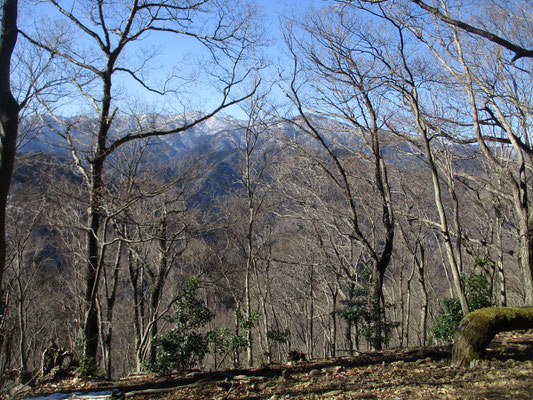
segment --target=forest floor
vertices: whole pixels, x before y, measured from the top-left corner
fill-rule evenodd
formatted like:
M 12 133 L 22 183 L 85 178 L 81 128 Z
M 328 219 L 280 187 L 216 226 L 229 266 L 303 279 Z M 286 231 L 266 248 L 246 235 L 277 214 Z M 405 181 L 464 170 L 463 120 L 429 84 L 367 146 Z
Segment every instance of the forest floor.
M 85 393 L 116 389 L 120 392 L 119 397 L 135 400 L 216 399 L 267 399 L 271 400 L 292 399 L 378 399 L 391 400 L 410 399 L 414 400 L 453 399 L 533 399 L 533 331 L 499 334 L 489 346 L 486 358 L 473 367 L 451 367 L 451 347 L 430 347 L 386 350 L 381 352 L 363 353 L 354 356 L 326 360 L 278 364 L 265 368 L 255 368 L 168 376 L 144 375 L 134 376 L 117 381 L 81 382 L 75 378 L 37 388 L 31 393 L 24 396 L 44 396 L 56 392 L 80 391 Z

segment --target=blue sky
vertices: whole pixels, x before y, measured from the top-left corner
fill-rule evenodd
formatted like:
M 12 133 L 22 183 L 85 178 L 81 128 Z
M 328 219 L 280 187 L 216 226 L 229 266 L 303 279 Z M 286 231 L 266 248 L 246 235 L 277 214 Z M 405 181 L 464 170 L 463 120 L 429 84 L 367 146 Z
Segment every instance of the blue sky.
M 328 2 L 325 0 L 295 0 L 291 1 L 273 0 L 259 0 L 255 2 L 264 8 L 266 29 L 268 35 L 271 40 L 272 47 L 267 50 L 267 54 L 271 62 L 276 62 L 280 54 L 280 48 L 282 41 L 279 23 L 279 15 L 288 15 L 294 13 L 302 13 L 313 7 L 320 7 Z M 163 64 L 170 65 L 176 61 L 176 54 L 184 54 L 185 58 L 191 57 L 193 60 L 197 55 L 195 51 L 203 52 L 199 45 L 193 41 L 181 38 L 182 41 L 172 40 L 165 44 L 159 56 Z M 234 106 L 222 112 L 238 118 L 246 118 L 246 116 L 239 106 Z M 216 94 L 208 94 L 209 88 L 205 86 L 203 96 L 198 92 L 198 98 L 204 97 L 207 99 L 211 97 L 217 98 Z M 206 104 L 204 109 L 209 109 L 209 104 Z M 204 108 L 198 104 L 199 109 Z
M 177 40 L 173 37 L 153 33 L 134 46 L 134 51 L 130 51 L 127 55 L 134 61 L 136 57 L 143 58 L 150 50 L 157 50 L 157 55 L 150 59 L 149 73 L 143 77 L 149 81 L 161 83 L 175 65 L 179 67 L 178 74 L 181 78 L 190 76 L 190 83 L 194 83 L 188 90 L 184 88 L 181 94 L 181 102 L 190 104 L 184 106 L 171 97 L 164 100 L 159 96 L 140 90 L 140 86 L 131 79 L 123 76 L 114 81 L 114 88 L 123 95 L 122 109 L 132 106 L 132 112 L 155 111 L 166 112 L 171 114 L 187 108 L 203 111 L 209 111 L 217 97 L 209 83 L 196 79 L 192 67 L 205 50 L 192 39 L 183 37 Z M 275 62 L 280 53 L 279 48 L 281 44 L 278 13 L 283 15 L 303 13 L 311 7 L 320 7 L 328 2 L 324 0 L 297 0 L 291 1 L 269 0 L 258 0 L 256 3 L 263 7 L 265 12 L 265 22 L 272 46 L 266 53 L 271 62 Z M 53 6 L 41 3 L 37 7 L 34 2 L 27 1 L 22 3 L 25 8 L 21 10 L 19 23 L 23 29 L 32 29 L 33 21 L 38 21 L 37 26 L 38 31 L 45 32 L 48 27 L 52 32 L 62 29 L 62 22 L 56 23 L 60 16 Z M 83 108 L 79 108 L 76 99 L 71 99 L 63 106 L 66 114 L 72 113 L 76 114 L 83 113 Z M 224 112 L 239 118 L 245 116 L 238 106 Z M 83 45 L 90 42 L 85 40 L 83 34 L 78 34 L 78 45 L 74 48 L 83 52 Z M 81 0 L 66 0 L 59 2 L 66 8 L 68 4 L 77 3 Z M 100 90 L 96 87 L 96 94 Z

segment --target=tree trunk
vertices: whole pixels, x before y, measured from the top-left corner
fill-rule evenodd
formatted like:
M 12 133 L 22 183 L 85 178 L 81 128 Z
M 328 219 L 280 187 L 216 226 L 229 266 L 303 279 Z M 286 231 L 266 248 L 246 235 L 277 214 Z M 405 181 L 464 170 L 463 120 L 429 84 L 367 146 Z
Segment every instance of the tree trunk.
M 86 249 L 87 261 L 85 276 L 85 294 L 86 314 L 84 328 L 84 357 L 86 362 L 93 363 L 96 367 L 99 335 L 98 326 L 98 315 L 96 305 L 96 299 L 98 291 L 100 270 L 99 259 L 99 233 L 103 199 L 104 186 L 104 167 L 108 153 L 107 145 L 108 134 L 112 119 L 110 117 L 112 81 L 111 77 L 117 55 L 106 54 L 107 60 L 107 65 L 101 77 L 102 81 L 102 101 L 96 133 L 96 147 L 94 157 L 91 161 L 91 173 L 89 185 L 89 206 L 87 219 L 88 225 Z
M 444 242 L 444 246 L 452 274 L 455 292 L 460 302 L 462 310 L 465 315 L 469 312 L 469 308 L 460 275 L 462 267 L 458 262 L 458 257 L 455 253 L 453 247 L 452 240 L 448 223 L 448 218 L 445 209 L 441 192 L 440 179 L 435 161 L 428 134 L 427 128 L 422 120 L 418 106 L 418 101 L 417 97 L 413 97 L 412 102 L 412 107 L 416 114 L 417 126 L 423 137 L 426 156 L 430 169 L 432 178 L 434 195 L 434 200 L 439 216 L 441 234 Z
M 264 333 L 263 331 L 264 345 L 263 350 L 266 357 L 266 361 L 269 366 L 272 362 L 272 347 L 268 332 L 269 330 L 269 323 L 267 309 L 265 296 L 262 296 L 260 300 L 261 301 L 261 305 L 263 320 L 263 327 Z
M 158 242 L 159 264 L 157 275 L 152 283 L 152 287 L 150 299 L 150 314 L 153 322 L 151 326 L 150 337 L 149 362 L 155 364 L 157 354 L 156 343 L 156 338 L 158 334 L 158 329 L 157 312 L 161 299 L 164 284 L 168 271 L 169 245 L 167 235 L 167 211 L 165 205 L 162 214 L 158 235 Z
M 337 343 L 337 303 L 338 291 L 337 287 L 336 287 L 332 297 L 333 303 L 333 309 L 331 313 L 332 323 L 332 331 L 331 336 L 332 334 L 331 353 L 331 357 L 336 357 Z
M 402 288 L 400 284 L 400 296 L 402 299 L 401 303 L 402 315 L 402 321 L 404 321 L 401 331 L 402 331 L 402 336 L 400 339 L 400 346 L 404 348 L 404 339 L 405 341 L 405 346 L 409 346 L 409 331 L 411 312 L 411 283 L 414 276 L 415 267 L 416 263 L 416 256 L 414 256 L 411 274 L 407 281 L 407 291 L 406 296 L 405 307 L 403 303 Z M 406 309 L 404 318 L 404 307 Z
M 383 340 L 383 326 L 384 312 L 382 303 L 383 291 L 383 273 L 376 267 L 374 271 L 371 296 L 370 301 L 371 301 L 370 308 L 372 315 L 373 332 L 372 333 L 372 346 L 374 350 L 382 350 Z
M 352 328 L 353 324 L 350 320 L 346 322 L 345 335 L 346 343 L 348 351 L 350 356 L 353 356 L 354 354 L 355 347 L 354 342 L 352 338 Z M 357 351 L 359 348 L 358 342 L 357 341 L 356 347 L 357 345 Z
M 118 246 L 112 277 L 111 286 L 111 290 L 109 290 L 107 279 L 105 279 L 106 295 L 106 308 L 107 306 L 106 317 L 107 329 L 103 331 L 104 335 L 103 341 L 104 353 L 106 354 L 105 365 L 106 379 L 112 379 L 113 371 L 112 353 L 113 333 L 114 305 L 115 306 L 118 285 L 120 268 L 122 258 L 123 242 L 120 242 Z
M 238 350 L 233 352 L 233 364 L 234 368 L 236 368 L 240 367 L 240 354 Z M 234 323 L 235 325 L 235 336 L 238 337 L 240 333 L 240 328 L 239 321 L 236 314 Z M 241 306 L 240 302 L 236 302 L 236 311 L 240 311 L 241 307 Z
M 20 353 L 19 357 L 20 363 L 20 368 L 21 376 L 27 369 L 27 359 L 26 326 L 26 321 L 25 312 L 26 306 L 24 301 L 25 297 L 23 285 L 21 281 L 21 276 L 19 275 L 17 282 L 18 289 L 20 297 L 18 303 L 18 316 L 19 340 L 19 349 Z
M 141 301 L 139 294 L 138 286 L 139 268 L 138 261 L 134 259 L 133 251 L 129 248 L 128 253 L 128 265 L 130 281 L 132 289 L 132 304 L 133 326 L 135 334 L 136 372 L 141 372 L 141 365 L 142 359 L 139 351 L 141 347 L 142 339 L 141 335 L 140 306 L 139 302 Z M 125 237 L 128 238 L 127 229 L 125 231 Z
M 421 312 L 420 329 L 422 337 L 421 338 L 421 346 L 425 346 L 427 339 L 427 326 L 428 308 L 429 298 L 427 290 L 425 283 L 425 259 L 424 250 L 423 246 L 420 246 L 421 252 L 420 261 L 418 264 L 418 278 L 420 286 L 422 290 L 422 299 Z
M 96 163 L 93 167 L 93 182 L 91 186 L 91 196 L 88 214 L 89 228 L 87 235 L 87 243 L 86 247 L 87 261 L 85 276 L 85 294 L 84 299 L 86 306 L 86 313 L 83 332 L 84 334 L 84 357 L 86 362 L 91 363 L 96 363 L 98 347 L 98 338 L 99 334 L 98 329 L 99 324 L 96 303 L 99 279 L 98 244 L 98 233 L 100 226 L 100 217 L 99 213 L 100 205 L 100 192 L 102 189 L 102 181 L 103 161 Z
M 529 329 L 533 328 L 533 307 L 514 308 L 512 307 L 491 307 L 477 310 L 467 315 L 461 322 L 456 330 L 452 354 L 452 364 L 455 366 L 462 366 L 469 365 L 471 361 L 482 358 L 485 354 L 486 348 L 496 334 L 503 331 L 509 331 L 521 329 Z
M 250 322 L 252 314 L 251 305 L 251 292 L 250 288 L 251 270 L 254 263 L 253 255 L 254 249 L 253 237 L 254 223 L 253 195 L 249 190 L 248 205 L 249 211 L 247 235 L 247 257 L 245 273 L 245 299 L 246 315 L 247 322 Z M 252 332 L 251 334 L 251 328 L 246 331 L 246 341 L 247 345 L 246 349 L 247 353 L 247 363 L 248 367 L 253 367 L 253 361 Z M 249 176 L 249 172 L 247 172 L 247 184 L 250 188 Z M 249 161 L 247 158 L 247 167 L 249 167 Z
M 520 264 L 522 275 L 522 279 L 525 296 L 524 303 L 526 305 L 533 305 L 533 222 L 529 216 L 529 208 L 527 204 L 527 197 L 526 198 L 519 209 L 518 205 L 519 210 L 520 226 Z M 523 189 L 523 196 L 527 196 L 527 189 Z M 525 182 L 523 185 L 526 186 Z
M 313 359 L 314 341 L 314 297 L 314 286 L 313 288 L 314 271 L 313 264 L 309 268 L 309 301 L 308 324 L 308 329 L 306 337 L 307 341 L 307 354 L 309 360 Z
M 20 106 L 12 95 L 10 82 L 11 58 L 18 37 L 17 20 L 18 0 L 4 0 L 2 9 L 0 48 L 0 230 L 0 311 L 4 306 L 3 276 L 5 271 L 6 253 L 6 243 L 5 230 L 7 201 L 15 159 L 18 128 L 18 114 L 20 110 Z
M 496 233 L 497 246 L 498 250 L 497 267 L 499 283 L 499 292 L 497 297 L 499 302 L 499 306 L 503 307 L 507 306 L 506 284 L 504 268 L 504 259 L 503 236 L 503 218 L 498 214 L 497 216 Z

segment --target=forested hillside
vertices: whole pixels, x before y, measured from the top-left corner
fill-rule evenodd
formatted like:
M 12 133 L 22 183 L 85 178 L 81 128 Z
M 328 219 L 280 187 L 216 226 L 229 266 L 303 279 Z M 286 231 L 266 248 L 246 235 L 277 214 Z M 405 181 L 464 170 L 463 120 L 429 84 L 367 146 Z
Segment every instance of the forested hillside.
M 69 359 L 69 368 L 84 376 L 122 377 L 133 371 L 211 370 L 230 367 L 270 365 L 288 358 L 324 359 L 391 347 L 425 346 L 451 342 L 455 325 L 466 313 L 485 306 L 533 305 L 533 238 L 531 202 L 531 157 L 533 10 L 527 2 L 367 1 L 326 1 L 305 12 L 281 15 L 278 40 L 273 40 L 261 3 L 205 1 L 186 1 L 48 2 L 39 5 L 19 4 L 18 38 L 11 64 L 11 90 L 19 105 L 16 161 L 13 174 L 3 166 L 9 161 L 3 152 L 1 173 L 11 181 L 5 209 L 6 257 L 0 268 L 0 368 L 5 388 L 18 376 L 37 375 L 44 366 L 43 352 L 59 352 Z M 174 40 L 185 53 L 168 54 Z M 2 25 L 10 14 L 5 11 L 12 1 L 4 1 Z

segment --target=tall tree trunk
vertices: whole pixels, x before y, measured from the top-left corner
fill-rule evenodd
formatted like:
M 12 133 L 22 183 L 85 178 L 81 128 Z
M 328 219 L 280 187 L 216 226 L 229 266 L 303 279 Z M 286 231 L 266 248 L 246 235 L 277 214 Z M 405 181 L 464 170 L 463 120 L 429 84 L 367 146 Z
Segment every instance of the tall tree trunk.
M 308 325 L 308 331 L 306 336 L 307 338 L 307 352 L 309 360 L 313 359 L 314 354 L 314 292 L 314 287 L 313 283 L 314 277 L 314 269 L 312 264 L 309 268 L 309 302 Z
M 110 289 L 106 278 L 105 280 L 106 296 L 106 321 L 107 329 L 103 330 L 104 334 L 103 341 L 102 339 L 105 356 L 105 370 L 107 379 L 111 379 L 113 374 L 112 352 L 113 332 L 114 306 L 115 306 L 121 261 L 122 260 L 123 242 L 120 242 L 117 251 L 111 280 L 111 289 Z
M 152 283 L 152 289 L 150 299 L 150 314 L 153 322 L 151 327 L 150 336 L 149 363 L 154 364 L 156 360 L 156 338 L 158 334 L 158 329 L 157 312 L 161 299 L 163 289 L 163 285 L 168 271 L 168 259 L 169 247 L 167 235 L 167 213 L 166 206 L 164 205 L 158 236 L 159 267 L 155 279 Z
M 513 203 L 518 216 L 519 233 L 520 237 L 519 263 L 522 274 L 525 304 L 533 305 L 533 224 L 530 214 L 529 205 L 528 184 L 526 155 L 518 143 L 512 127 L 505 119 L 504 114 L 493 100 L 493 94 L 490 89 L 488 94 L 492 106 L 496 108 L 496 114 L 500 117 L 493 116 L 501 127 L 505 130 L 506 134 L 516 153 L 516 170 L 512 171 L 500 162 L 486 143 L 482 133 L 482 124 L 479 112 L 478 102 L 484 99 L 478 99 L 474 87 L 474 81 L 478 84 L 480 83 L 471 70 L 464 57 L 462 46 L 455 34 L 455 44 L 457 48 L 459 59 L 465 73 L 460 79 L 467 93 L 477 142 L 482 153 L 490 163 L 501 171 L 507 180 L 511 183 L 513 195 Z M 483 110 L 490 110 L 488 102 L 485 98 Z
M 96 366 L 97 358 L 99 333 L 98 328 L 99 323 L 96 302 L 100 277 L 99 252 L 99 237 L 101 209 L 103 203 L 104 181 L 104 165 L 108 154 L 107 143 L 109 129 L 112 121 L 110 117 L 112 84 L 111 77 L 117 54 L 108 55 L 107 66 L 101 76 L 103 85 L 102 90 L 102 102 L 96 135 L 96 148 L 94 157 L 91 161 L 91 173 L 89 185 L 89 194 L 88 225 L 86 249 L 87 264 L 85 274 L 85 297 L 86 313 L 84 327 L 84 353 L 85 361 Z
M 496 235 L 497 247 L 498 251 L 497 266 L 499 285 L 498 302 L 500 307 L 507 307 L 506 283 L 504 269 L 504 260 L 503 237 L 503 219 L 498 212 L 497 218 Z
M 336 286 L 334 292 L 332 296 L 333 304 L 332 306 L 333 308 L 331 312 L 332 324 L 332 330 L 331 337 L 332 335 L 331 346 L 331 357 L 336 357 L 337 343 L 337 307 L 338 289 Z
M 421 254 L 420 257 L 420 261 L 416 264 L 418 264 L 418 278 L 420 286 L 422 290 L 421 320 L 420 321 L 421 341 L 421 345 L 424 346 L 426 345 L 427 337 L 427 328 L 428 308 L 429 298 L 427 290 L 425 283 L 425 255 L 424 248 L 421 244 L 420 249 Z
M 18 316 L 19 339 L 19 350 L 20 370 L 21 374 L 27 370 L 27 358 L 26 321 L 25 312 L 26 306 L 24 300 L 25 295 L 23 285 L 21 281 L 21 276 L 19 275 L 17 282 L 20 297 L 18 303 Z
M 85 274 L 85 294 L 84 299 L 86 307 L 85 321 L 83 330 L 84 336 L 84 353 L 85 361 L 89 363 L 96 363 L 97 357 L 99 333 L 98 329 L 99 323 L 96 300 L 98 291 L 99 275 L 99 267 L 98 234 L 100 227 L 100 214 L 103 167 L 103 160 L 98 159 L 94 162 L 93 169 L 90 199 L 88 214 L 89 229 L 87 235 L 87 243 L 86 247 L 87 263 Z
M 359 345 L 358 340 L 354 344 L 353 336 L 353 332 L 354 324 L 356 329 L 358 322 L 347 319 L 345 328 L 344 332 L 344 336 L 346 343 L 345 345 L 348 351 L 350 356 L 354 356 L 354 350 L 359 350 Z M 343 300 L 347 302 L 353 298 L 353 294 L 355 286 L 353 282 L 348 285 L 347 295 L 340 291 L 344 298 Z M 339 279 L 337 276 L 337 284 L 339 284 L 338 279 Z
M 266 356 L 266 360 L 267 364 L 272 364 L 272 346 L 269 335 L 269 322 L 267 310 L 267 305 L 266 296 L 262 296 L 260 300 L 261 302 L 261 306 L 263 321 L 263 337 L 264 342 L 263 351 Z
M 247 236 L 247 257 L 245 275 L 245 301 L 246 313 L 245 315 L 248 323 L 250 320 L 252 315 L 251 304 L 251 292 L 250 288 L 251 270 L 254 264 L 253 245 L 254 216 L 253 199 L 253 195 L 251 191 L 248 192 L 248 206 L 249 210 Z M 252 336 L 251 328 L 246 330 L 247 356 L 247 363 L 248 367 L 253 367 L 253 361 Z M 247 175 L 247 184 L 250 188 L 251 184 L 248 170 Z M 247 158 L 247 168 L 249 168 L 249 161 Z
M 20 106 L 13 96 L 10 83 L 11 61 L 12 54 L 16 44 L 18 34 L 17 23 L 18 0 L 3 0 L 2 12 L 0 44 L 0 230 L 0 319 L 3 315 L 4 301 L 3 278 L 6 260 L 6 208 L 15 159 Z
M 372 287 L 370 299 L 371 303 L 370 308 L 372 315 L 373 332 L 372 333 L 372 346 L 374 350 L 381 350 L 383 346 L 383 332 L 384 310 L 382 299 L 383 297 L 383 279 L 384 271 L 382 272 L 379 268 L 377 262 L 373 272 L 372 283 Z
M 409 325 L 410 327 L 411 307 L 411 283 L 414 276 L 416 261 L 416 255 L 413 256 L 413 261 L 411 273 L 407 281 L 407 292 L 406 296 L 407 296 L 405 308 L 406 309 L 405 313 L 405 317 L 402 315 L 405 321 L 403 325 L 402 330 L 401 347 L 404 347 L 404 339 L 405 341 L 405 346 L 408 346 L 409 346 L 409 340 L 410 332 Z M 401 292 L 402 288 L 400 285 L 400 296 L 402 296 Z M 404 308 L 402 300 L 402 309 Z
M 519 254 L 520 267 L 522 274 L 522 279 L 524 291 L 524 305 L 533 305 L 533 221 L 529 214 L 528 193 L 526 173 L 526 168 L 523 162 L 520 167 L 519 193 L 515 201 L 515 205 L 519 218 L 520 251 Z
M 233 366 L 236 368 L 240 367 L 240 354 L 238 350 L 233 352 Z M 240 334 L 240 324 L 236 314 L 234 323 L 235 329 L 235 335 L 237 338 Z M 240 302 L 236 302 L 236 311 L 240 311 L 241 307 L 241 306 Z
M 381 255 L 374 261 L 372 290 L 371 297 L 372 305 L 371 310 L 374 320 L 374 328 L 373 337 L 375 350 L 381 350 L 383 343 L 383 324 L 385 321 L 385 306 L 383 296 L 383 291 L 384 275 L 391 261 L 394 239 L 395 227 L 390 198 L 390 189 L 388 185 L 383 159 L 379 159 L 383 169 L 378 186 L 382 197 L 383 219 L 385 230 L 385 243 Z
M 417 127 L 422 136 L 424 143 L 425 154 L 429 165 L 432 179 L 435 205 L 439 216 L 440 226 L 439 226 L 452 275 L 455 290 L 455 294 L 459 299 L 464 316 L 469 313 L 469 308 L 460 274 L 462 267 L 459 263 L 461 258 L 455 254 L 448 222 L 448 218 L 444 206 L 441 189 L 440 179 L 433 152 L 431 147 L 428 130 L 419 108 L 417 90 L 413 88 L 411 94 L 411 104 L 415 116 Z
M 139 269 L 138 260 L 134 259 L 133 251 L 129 248 L 128 253 L 128 265 L 130 281 L 132 289 L 132 293 L 133 301 L 132 305 L 133 323 L 133 327 L 135 335 L 136 372 L 141 372 L 142 359 L 140 356 L 140 350 L 142 341 L 141 326 L 141 315 L 139 302 L 142 301 L 140 298 L 138 285 L 139 281 Z M 125 237 L 128 238 L 127 227 L 125 230 Z

